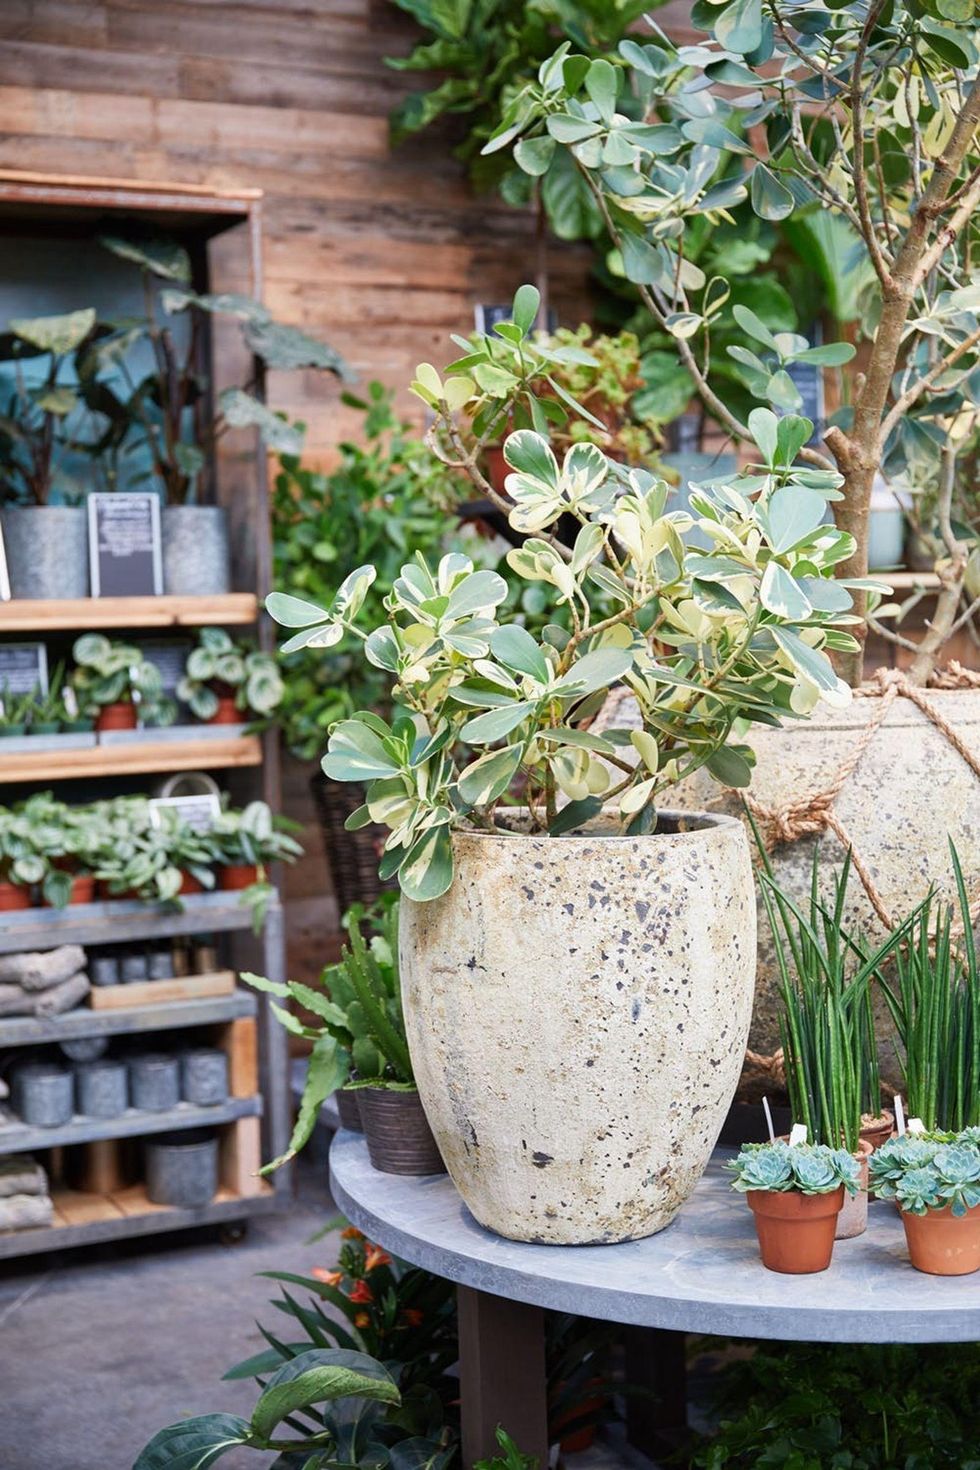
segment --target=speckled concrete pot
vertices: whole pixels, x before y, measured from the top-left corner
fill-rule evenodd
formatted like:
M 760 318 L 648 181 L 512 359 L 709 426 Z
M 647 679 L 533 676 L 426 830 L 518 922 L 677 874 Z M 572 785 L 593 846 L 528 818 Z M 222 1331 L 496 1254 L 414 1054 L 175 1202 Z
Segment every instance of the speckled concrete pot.
M 899 696 L 855 771 L 846 781 L 833 807 L 868 868 L 890 914 L 903 918 L 924 896 L 932 883 L 945 898 L 956 901 L 947 834 L 955 841 L 971 896 L 980 892 L 980 782 L 956 750 L 915 705 Z M 874 696 L 857 698 L 844 711 L 818 710 L 812 718 L 779 728 L 753 727 L 749 738 L 757 758 L 750 795 L 767 810 L 830 787 L 878 703 Z M 778 972 L 760 898 L 760 944 L 758 984 L 749 1044 L 756 1052 L 771 1054 L 780 1046 Z M 973 751 L 980 751 L 980 690 L 927 690 L 927 697 Z M 799 901 L 806 902 L 816 837 L 808 837 L 777 846 L 771 856 L 777 881 Z M 851 927 L 877 941 L 886 933 L 856 875 L 852 875 L 845 919 Z M 683 803 L 738 815 L 742 807 L 737 793 L 725 793 L 706 777 L 684 784 Z M 839 864 L 845 855 L 835 835 L 827 832 L 820 840 L 828 884 L 832 864 Z M 887 1079 L 896 1083 L 894 1049 L 886 1029 L 882 1057 Z
M 22 1122 L 28 1126 L 44 1128 L 57 1127 L 69 1122 L 74 1112 L 74 1078 L 71 1070 L 54 1064 L 42 1063 L 23 1068 L 17 1077 L 16 1094 L 16 1106 Z
M 182 1099 L 186 1102 L 202 1106 L 217 1105 L 227 1100 L 229 1088 L 229 1076 L 228 1059 L 225 1053 L 216 1048 L 196 1048 L 182 1053 L 180 1058 L 181 1092 Z
M 131 1103 L 134 1108 L 150 1112 L 164 1112 L 176 1107 L 180 1100 L 179 1062 L 177 1058 L 160 1054 L 149 1054 L 131 1059 L 129 1073 Z
M 24 506 L 5 508 L 0 515 L 12 596 L 27 599 L 85 598 L 89 594 L 89 580 L 87 514 L 85 509 L 65 506 Z
M 90 1117 L 109 1118 L 118 1116 L 127 1109 L 129 1100 L 128 1074 L 125 1062 L 106 1059 L 81 1065 L 76 1068 L 76 1082 L 79 1112 Z
M 170 506 L 164 508 L 162 514 L 162 543 L 164 592 L 174 595 L 221 595 L 231 591 L 229 537 L 227 515 L 224 508 L 212 506 Z
M 402 900 L 399 960 L 408 1038 L 421 1099 L 446 1165 L 465 1202 L 480 1223 L 511 1239 L 564 1244 L 613 1242 L 647 1236 L 667 1226 L 702 1174 L 738 1081 L 751 1011 L 755 965 L 756 917 L 749 846 L 742 824 L 728 817 L 663 813 L 661 833 L 645 837 L 603 836 L 600 823 L 568 837 L 456 833 L 456 879 L 446 896 L 424 905 Z

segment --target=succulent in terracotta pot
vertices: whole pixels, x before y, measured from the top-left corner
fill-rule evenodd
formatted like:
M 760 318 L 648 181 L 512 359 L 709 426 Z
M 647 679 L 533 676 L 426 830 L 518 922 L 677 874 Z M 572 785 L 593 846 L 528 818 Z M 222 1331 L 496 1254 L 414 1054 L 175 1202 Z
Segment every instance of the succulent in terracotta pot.
M 886 1143 L 871 1156 L 869 1185 L 877 1197 L 894 1200 L 900 1209 L 912 1266 L 923 1272 L 940 1275 L 964 1275 L 980 1270 L 980 1127 L 971 1127 L 956 1133 L 905 1134 Z
M 851 1152 L 822 1145 L 794 1144 L 778 1140 L 767 1144 L 745 1146 L 728 1166 L 733 1174 L 732 1189 L 745 1194 L 753 1213 L 762 1260 L 767 1269 L 788 1274 L 809 1274 L 827 1270 L 832 1257 L 837 1217 L 846 1194 L 855 1195 L 859 1188 L 859 1165 Z

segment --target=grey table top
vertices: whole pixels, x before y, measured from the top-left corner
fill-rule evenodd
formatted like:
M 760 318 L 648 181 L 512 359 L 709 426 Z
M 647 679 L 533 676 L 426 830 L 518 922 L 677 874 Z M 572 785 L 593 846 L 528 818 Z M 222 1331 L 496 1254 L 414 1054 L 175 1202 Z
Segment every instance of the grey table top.
M 647 1239 L 614 1246 L 561 1247 L 523 1244 L 503 1239 L 476 1224 L 446 1175 L 415 1178 L 383 1174 L 372 1169 L 362 1136 L 342 1130 L 334 1137 L 330 1157 L 333 1199 L 351 1221 L 389 1251 L 442 1277 L 495 1295 L 594 1318 L 695 1333 L 806 1341 L 880 1342 L 980 1341 L 980 1275 L 940 1279 L 916 1272 L 908 1263 L 901 1220 L 890 1203 L 872 1203 L 866 1235 L 837 1243 L 828 1272 L 796 1277 L 770 1273 L 760 1263 L 751 1212 L 731 1190 L 717 1154 L 691 1199 L 667 1229 Z

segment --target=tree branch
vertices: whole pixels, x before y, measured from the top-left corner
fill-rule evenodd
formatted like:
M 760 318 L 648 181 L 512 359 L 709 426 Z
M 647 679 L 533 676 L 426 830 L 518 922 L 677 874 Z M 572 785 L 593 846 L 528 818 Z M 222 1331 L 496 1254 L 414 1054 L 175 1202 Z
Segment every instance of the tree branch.
M 980 327 L 966 338 L 954 349 L 938 362 L 921 378 L 900 395 L 882 422 L 879 442 L 883 450 L 889 436 L 901 418 L 936 381 L 945 371 L 954 366 L 959 359 L 980 343 Z
M 859 39 L 851 72 L 850 93 L 852 124 L 852 174 L 857 208 L 862 231 L 876 274 L 884 287 L 890 282 L 890 273 L 881 252 L 870 207 L 864 161 L 864 103 L 862 87 L 863 70 L 871 35 L 885 7 L 886 0 L 875 0 L 870 7 Z

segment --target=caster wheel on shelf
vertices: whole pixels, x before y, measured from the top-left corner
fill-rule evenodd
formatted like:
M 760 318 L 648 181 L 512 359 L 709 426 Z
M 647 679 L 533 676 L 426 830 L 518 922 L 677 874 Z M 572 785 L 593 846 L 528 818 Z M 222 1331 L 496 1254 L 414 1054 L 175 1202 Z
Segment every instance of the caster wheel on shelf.
M 233 1222 L 220 1227 L 219 1234 L 219 1241 L 223 1246 L 232 1247 L 244 1244 L 248 1234 L 248 1222 Z

